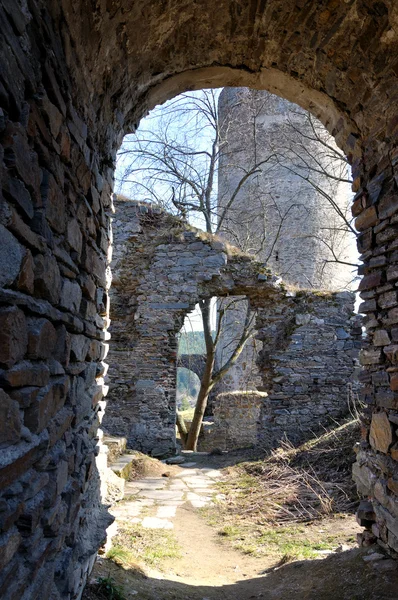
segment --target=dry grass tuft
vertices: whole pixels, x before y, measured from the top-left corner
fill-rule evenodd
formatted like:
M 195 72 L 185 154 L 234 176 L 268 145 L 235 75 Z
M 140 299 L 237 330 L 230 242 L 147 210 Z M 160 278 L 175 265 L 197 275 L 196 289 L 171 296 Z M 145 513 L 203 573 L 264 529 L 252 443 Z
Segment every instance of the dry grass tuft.
M 236 467 L 230 469 L 231 485 L 235 485 L 242 477 L 246 482 L 244 495 L 234 493 L 230 498 L 231 508 L 240 506 L 240 500 L 247 504 L 246 513 L 261 514 L 262 519 L 269 524 L 278 523 L 307 522 L 329 514 L 352 512 L 357 501 L 356 489 L 351 476 L 351 467 L 354 456 L 352 448 L 355 440 L 359 438 L 359 426 L 357 421 L 351 420 L 296 448 L 286 441 L 266 459 L 254 462 L 243 463 Z M 247 478 L 251 478 L 251 488 Z
M 351 475 L 351 465 L 354 459 L 353 444 L 359 436 L 359 425 L 355 419 L 336 427 L 296 448 L 287 441 L 263 459 L 239 464 L 226 469 L 227 478 L 217 485 L 222 495 L 215 495 L 215 505 L 202 511 L 210 524 L 217 527 L 219 535 L 228 539 L 238 550 L 257 556 L 273 556 L 286 560 L 297 558 L 318 558 L 320 552 L 333 549 L 340 545 L 354 542 L 352 526 L 343 526 L 346 517 L 350 519 L 358 500 L 356 490 Z

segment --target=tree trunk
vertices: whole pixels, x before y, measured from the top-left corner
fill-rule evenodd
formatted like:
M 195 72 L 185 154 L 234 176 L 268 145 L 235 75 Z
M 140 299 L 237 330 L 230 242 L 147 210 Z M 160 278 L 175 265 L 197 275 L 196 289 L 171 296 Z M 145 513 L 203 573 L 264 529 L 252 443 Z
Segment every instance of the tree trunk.
M 188 433 L 184 419 L 178 411 L 177 410 L 176 417 L 176 423 L 183 447 L 185 447 L 185 444 L 187 439 Z
M 185 449 L 188 450 L 196 451 L 198 439 L 208 399 L 210 388 L 211 378 L 214 366 L 214 355 L 207 358 L 205 370 L 202 378 L 200 390 L 196 404 L 193 419 L 188 434 L 185 445 Z
M 198 439 L 206 407 L 208 398 L 212 385 L 212 378 L 215 360 L 215 349 L 212 337 L 210 312 L 211 308 L 211 299 L 206 299 L 199 302 L 200 309 L 202 314 L 202 318 L 206 348 L 206 362 L 204 372 L 201 379 L 201 386 L 196 404 L 193 418 L 185 446 L 186 450 L 196 451 Z

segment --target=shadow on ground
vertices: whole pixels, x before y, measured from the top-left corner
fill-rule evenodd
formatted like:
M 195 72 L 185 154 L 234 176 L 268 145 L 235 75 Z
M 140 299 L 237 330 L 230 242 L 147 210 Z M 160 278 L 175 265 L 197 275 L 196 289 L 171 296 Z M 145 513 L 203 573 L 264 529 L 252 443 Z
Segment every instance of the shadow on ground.
M 398 600 L 398 570 L 384 570 L 364 562 L 363 557 L 368 554 L 369 549 L 354 549 L 332 555 L 322 560 L 298 561 L 287 564 L 262 576 L 240 581 L 233 584 L 220 586 L 192 585 L 166 579 L 139 576 L 132 570 L 124 569 L 105 559 L 96 565 L 93 577 L 113 577 L 118 584 L 123 586 L 126 599 L 134 598 L 141 600 L 245 600 L 257 598 L 266 600 Z M 82 600 L 97 600 L 94 590 L 88 586 Z

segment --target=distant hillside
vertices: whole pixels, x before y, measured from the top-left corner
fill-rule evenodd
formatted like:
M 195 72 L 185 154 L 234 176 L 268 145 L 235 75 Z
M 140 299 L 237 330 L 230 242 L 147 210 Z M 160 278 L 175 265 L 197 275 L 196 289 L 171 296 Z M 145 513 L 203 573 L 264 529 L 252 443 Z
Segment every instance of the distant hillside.
M 203 331 L 191 331 L 189 332 L 181 332 L 179 339 L 178 354 L 206 354 L 204 336 Z

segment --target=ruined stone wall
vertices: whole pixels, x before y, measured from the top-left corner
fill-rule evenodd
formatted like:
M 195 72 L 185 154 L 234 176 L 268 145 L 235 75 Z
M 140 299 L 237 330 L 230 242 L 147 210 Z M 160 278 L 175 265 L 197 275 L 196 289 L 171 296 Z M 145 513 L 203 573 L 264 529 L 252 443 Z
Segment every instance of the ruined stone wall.
M 333 139 L 318 121 L 310 122 L 305 112 L 296 105 L 263 90 L 252 90 L 245 88 L 224 88 L 219 96 L 218 119 L 221 135 L 218 181 L 218 202 L 221 221 L 220 232 L 233 244 L 256 255 L 259 260 L 267 261 L 271 269 L 282 277 L 285 282 L 306 289 L 342 290 L 352 283 L 353 267 L 346 263 L 356 263 L 355 236 L 349 232 L 340 214 L 349 218 L 350 190 L 348 169 Z M 236 196 L 224 217 L 223 210 L 237 190 Z M 335 262 L 330 248 L 342 262 Z M 247 173 L 249 178 L 242 182 Z
M 3 600 L 76 598 L 91 569 L 99 546 L 105 538 L 105 528 L 112 520 L 102 503 L 104 491 L 98 474 L 106 465 L 106 458 L 97 429 L 103 413 L 103 384 L 107 314 L 107 288 L 110 282 L 107 272 L 108 245 L 110 240 L 111 170 L 102 164 L 103 158 L 94 138 L 95 132 L 81 116 L 82 97 L 78 100 L 74 95 L 60 38 L 44 7 L 35 2 L 4 2 L 0 8 L 0 144 L 0 174 L 2 189 L 0 197 L 0 527 L 0 596 Z
M 355 274 L 353 265 L 357 262 L 354 236 L 348 229 L 343 217 L 349 218 L 350 187 L 347 182 L 349 175 L 347 166 L 331 137 L 318 121 L 309 121 L 307 114 L 297 106 L 265 91 L 242 88 L 223 88 L 219 98 L 219 124 L 221 131 L 220 158 L 218 178 L 218 198 L 222 235 L 232 243 L 255 254 L 259 260 L 267 261 L 273 272 L 280 274 L 284 281 L 302 289 L 332 290 L 351 289 Z M 257 389 L 260 384 L 254 365 L 258 348 L 248 345 L 222 385 L 222 390 Z M 234 326 L 223 331 L 217 353 L 219 362 L 227 359 L 235 337 L 239 337 L 243 324 L 245 310 L 237 306 L 228 310 L 225 318 Z M 236 190 L 240 190 L 224 217 L 223 212 Z M 241 185 L 242 178 L 252 169 L 256 171 Z
M 209 452 L 216 449 L 221 450 L 229 450 L 259 446 L 262 425 L 262 414 L 267 411 L 268 394 L 256 391 L 237 391 L 235 392 L 227 392 L 218 394 L 213 403 L 213 409 L 212 422 L 204 422 L 202 434 L 199 438 L 198 450 Z
M 268 392 L 269 396 L 261 416 L 259 431 L 260 444 L 273 446 L 285 437 L 295 444 L 303 441 L 321 428 L 350 413 L 354 416 L 359 407 L 358 388 L 358 358 L 362 340 L 361 318 L 353 313 L 355 295 L 347 292 L 333 293 L 298 294 L 288 306 L 274 307 L 272 311 L 259 309 L 256 326 L 258 330 L 257 336 L 264 344 L 257 361 L 263 380 L 263 390 Z
M 254 444 L 266 448 L 277 446 L 281 440 L 288 438 L 294 444 L 301 443 L 335 421 L 350 414 L 354 417 L 360 409 L 358 376 L 359 368 L 358 356 L 362 343 L 362 319 L 353 313 L 355 295 L 347 292 L 337 293 L 319 293 L 300 292 L 269 308 L 258 307 L 256 326 L 256 338 L 263 348 L 255 358 L 257 363 L 257 376 L 262 382 L 258 390 L 241 390 L 219 393 L 212 402 L 212 415 L 205 427 L 200 442 L 200 450 L 210 450 L 217 448 L 228 450 Z
M 115 200 L 114 243 L 111 341 L 109 360 L 110 389 L 107 410 L 103 425 L 110 434 L 127 437 L 130 447 L 161 456 L 175 451 L 176 369 L 179 363 L 188 367 L 187 357 L 177 360 L 177 336 L 184 318 L 201 298 L 234 295 L 235 291 L 244 291 L 253 310 L 257 312 L 256 337 L 263 346 L 256 367 L 263 391 L 270 395 L 265 405 L 262 396 L 242 390 L 237 394 L 218 395 L 213 402 L 214 423 L 213 440 L 222 432 L 224 448 L 250 444 L 275 445 L 286 435 L 294 442 L 301 441 L 317 428 L 348 412 L 347 403 L 359 350 L 362 331 L 353 315 L 354 294 L 347 293 L 285 292 L 281 283 L 275 286 L 273 277 L 264 271 L 264 266 L 213 237 L 191 228 L 182 221 L 150 205 L 121 199 Z M 203 363 L 204 357 L 193 357 Z M 351 337 L 355 325 L 356 338 Z M 262 404 L 261 414 L 256 414 Z
M 113 275 L 111 329 L 112 338 L 109 359 L 110 390 L 104 426 L 109 433 L 126 437 L 130 446 L 159 457 L 175 452 L 177 337 L 186 316 L 200 299 L 239 293 L 246 295 L 254 307 L 258 304 L 271 305 L 278 296 L 284 297 L 283 291 L 263 265 L 254 261 L 210 235 L 194 230 L 182 221 L 153 206 L 120 199 L 115 202 Z
M 95 456 L 100 449 L 97 426 L 100 416 L 106 342 L 110 195 L 116 152 L 124 133 L 131 132 L 147 110 L 182 91 L 207 86 L 249 86 L 274 92 L 308 109 L 324 123 L 348 157 L 353 169 L 354 213 L 359 234 L 358 246 L 363 260 L 361 288 L 370 336 L 368 349 L 363 353 L 365 414 L 356 475 L 361 491 L 373 500 L 377 514 L 376 535 L 382 542 L 396 548 L 398 511 L 396 507 L 398 473 L 395 443 L 398 401 L 396 388 L 397 342 L 396 252 L 398 199 L 397 34 L 398 7 L 395 0 L 358 0 L 329 4 L 312 0 L 304 4 L 293 0 L 268 0 L 265 4 L 224 2 L 216 6 L 209 0 L 194 2 L 144 0 L 91 3 L 81 0 L 4 0 L 0 7 L 0 136 L 1 224 L 0 298 L 2 315 L 1 340 L 1 409 L 10 426 L 1 419 L 0 498 L 0 595 L 6 600 L 77 599 L 105 530 Z M 38 350 L 33 341 L 38 324 L 31 319 L 43 319 L 45 345 Z M 53 348 L 51 325 L 58 333 Z

